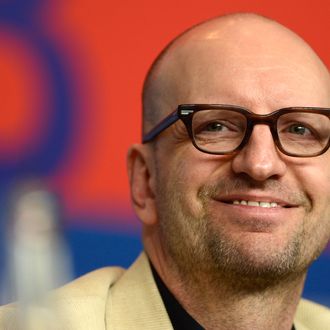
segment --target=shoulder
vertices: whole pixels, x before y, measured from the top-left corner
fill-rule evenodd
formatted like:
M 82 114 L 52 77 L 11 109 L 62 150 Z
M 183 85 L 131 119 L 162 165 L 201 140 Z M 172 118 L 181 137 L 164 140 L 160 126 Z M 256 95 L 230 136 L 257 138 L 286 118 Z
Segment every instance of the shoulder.
M 123 268 L 117 267 L 104 267 L 91 272 L 84 275 L 69 283 L 58 289 L 54 290 L 52 294 L 56 297 L 68 295 L 72 297 L 106 296 L 108 291 L 109 287 L 119 279 L 125 271 Z
M 298 330 L 302 329 L 321 330 L 329 329 L 330 321 L 330 309 L 326 307 L 311 301 L 305 299 L 301 299 L 296 313 L 295 322 L 297 329 Z
M 104 329 L 104 319 L 106 302 L 108 295 L 109 288 L 123 275 L 124 269 L 117 267 L 106 267 L 91 272 L 51 292 L 48 297 L 47 302 L 47 307 L 57 322 L 61 319 L 65 324 L 64 329 Z M 13 330 L 18 328 L 18 312 L 17 304 L 11 304 L 0 307 L 0 329 Z M 48 312 L 45 306 L 34 306 L 28 310 L 38 318 L 42 313 Z

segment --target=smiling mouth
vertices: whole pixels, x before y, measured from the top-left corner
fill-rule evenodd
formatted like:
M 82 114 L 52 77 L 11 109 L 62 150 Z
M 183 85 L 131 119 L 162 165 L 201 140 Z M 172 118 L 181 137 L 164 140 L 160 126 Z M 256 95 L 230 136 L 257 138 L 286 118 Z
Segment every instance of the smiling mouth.
M 276 202 L 257 201 L 243 200 L 231 200 L 229 201 L 223 201 L 224 203 L 234 205 L 239 205 L 256 207 L 267 208 L 289 208 L 293 206 L 289 205 L 286 205 L 280 204 Z

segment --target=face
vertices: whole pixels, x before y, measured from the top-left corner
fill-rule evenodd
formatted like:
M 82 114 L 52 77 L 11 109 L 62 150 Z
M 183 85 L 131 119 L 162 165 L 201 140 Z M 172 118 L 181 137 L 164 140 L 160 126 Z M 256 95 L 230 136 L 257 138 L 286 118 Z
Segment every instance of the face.
M 178 122 L 161 134 L 157 141 L 155 150 L 156 172 L 156 198 L 157 214 L 160 225 L 160 240 L 163 250 L 168 254 L 178 270 L 185 274 L 207 274 L 215 279 L 219 274 L 223 276 L 272 280 L 292 275 L 301 275 L 326 246 L 330 236 L 330 151 L 316 158 L 296 158 L 283 155 L 276 149 L 268 125 L 256 125 L 248 144 L 240 151 L 232 155 L 220 156 L 205 154 L 194 148 L 182 123 Z M 187 83 L 180 87 L 175 99 L 176 103 L 217 103 L 243 106 L 258 114 L 265 114 L 280 108 L 294 106 L 312 106 L 329 107 L 329 87 L 326 75 L 315 61 L 308 60 L 311 54 L 300 46 L 284 44 L 282 48 L 271 52 L 256 52 L 251 46 L 236 53 L 232 44 L 226 47 L 215 41 L 205 49 L 205 41 L 198 42 L 194 42 L 194 53 L 183 49 L 177 53 L 178 62 L 173 64 L 181 68 L 180 78 Z M 208 70 L 209 63 L 213 63 L 212 70 Z M 231 49 L 230 55 L 226 49 Z

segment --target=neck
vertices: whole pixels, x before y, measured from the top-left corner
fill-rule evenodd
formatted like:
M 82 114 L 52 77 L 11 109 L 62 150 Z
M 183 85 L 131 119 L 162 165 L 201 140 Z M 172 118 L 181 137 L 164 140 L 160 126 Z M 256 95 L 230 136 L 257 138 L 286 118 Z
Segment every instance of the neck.
M 232 274 L 230 276 L 219 273 L 216 279 L 207 272 L 196 269 L 191 272 L 192 276 L 182 273 L 168 255 L 161 249 L 157 250 L 150 248 L 148 239 L 144 241 L 146 250 L 158 274 L 171 292 L 190 315 L 206 329 L 260 329 L 291 330 L 294 317 L 304 284 L 305 275 L 293 276 L 271 283 L 260 279 L 243 278 Z

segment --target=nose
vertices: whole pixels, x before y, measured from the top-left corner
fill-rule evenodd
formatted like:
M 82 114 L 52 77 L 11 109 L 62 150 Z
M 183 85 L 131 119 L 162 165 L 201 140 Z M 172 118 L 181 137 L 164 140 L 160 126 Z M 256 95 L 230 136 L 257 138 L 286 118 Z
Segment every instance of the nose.
M 243 149 L 236 154 L 232 162 L 232 168 L 235 173 L 240 174 L 245 173 L 253 179 L 257 181 L 264 181 L 270 178 L 277 178 L 283 176 L 286 171 L 286 164 L 281 157 L 275 145 L 270 129 L 267 125 L 260 124 L 255 126 L 254 127 L 252 133 L 248 142 Z

